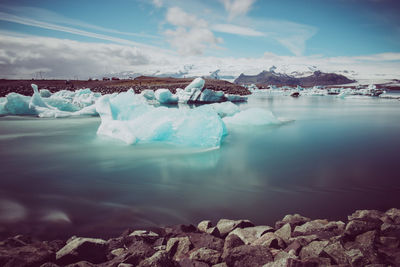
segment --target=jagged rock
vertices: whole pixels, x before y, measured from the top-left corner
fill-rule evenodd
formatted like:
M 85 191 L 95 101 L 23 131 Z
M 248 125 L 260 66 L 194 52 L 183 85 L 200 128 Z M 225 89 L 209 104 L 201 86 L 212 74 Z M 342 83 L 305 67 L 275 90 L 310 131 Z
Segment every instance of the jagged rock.
M 234 235 L 230 235 L 225 239 L 225 243 L 224 244 L 222 258 L 225 259 L 228 254 L 230 250 L 236 247 L 244 245 L 244 242 L 238 236 Z
M 334 260 L 336 264 L 348 264 L 347 256 L 343 247 L 340 242 L 335 242 L 335 243 L 328 245 L 322 250 Z
M 293 255 L 293 253 L 281 252 L 279 252 L 274 258 L 274 262 L 267 263 L 267 264 L 262 267 L 287 267 L 290 259 L 297 259 L 296 255 Z
M 110 252 L 110 254 L 116 257 L 117 257 L 125 253 L 125 249 L 123 248 L 117 248 L 119 249 L 115 249 Z
M 198 225 L 197 227 L 200 231 L 204 232 L 207 232 L 208 229 L 212 227 L 212 225 L 211 221 L 207 220 L 203 220 L 205 221 L 201 221 Z
M 364 266 L 369 263 L 368 259 L 367 259 L 361 251 L 362 250 L 356 249 L 346 250 L 345 252 L 348 258 L 349 264 L 352 266 Z
M 188 258 L 183 258 L 185 259 L 181 259 L 178 263 L 178 266 L 183 267 L 208 267 L 210 266 L 206 263 L 200 261 L 192 260 Z
M 228 266 L 237 267 L 247 267 L 261 266 L 265 264 L 273 261 L 272 255 L 267 248 L 263 246 L 251 245 L 244 245 L 231 249 L 228 255 L 225 260 Z
M 236 228 L 236 229 L 230 232 L 228 236 L 233 234 L 238 236 L 245 244 L 250 244 L 252 243 L 259 238 L 264 234 L 268 232 L 273 231 L 273 228 L 268 226 L 256 226 L 254 227 L 240 228 Z
M 275 227 L 275 229 L 279 229 L 280 228 L 287 223 L 289 223 L 292 228 L 294 228 L 297 226 L 299 226 L 307 222 L 311 221 L 311 219 L 300 215 L 298 214 L 294 214 L 292 215 L 287 215 L 280 221 L 276 222 Z
M 232 231 L 237 228 L 243 228 L 250 227 L 254 226 L 254 224 L 248 220 L 234 220 L 222 219 L 220 220 L 219 220 L 216 227 L 217 227 L 220 233 L 221 237 L 225 237 Z
M 307 246 L 302 248 L 299 255 L 301 259 L 314 258 L 315 258 L 319 257 L 321 253 L 327 245 L 328 245 L 329 241 L 314 241 L 307 245 Z
M 296 240 L 296 241 L 293 242 L 288 245 L 285 250 L 287 252 L 293 251 L 296 254 L 294 255 L 298 255 L 300 251 L 303 246 L 299 243 L 300 242 Z
M 391 248 L 398 248 L 400 244 L 400 240 L 399 239 L 395 237 L 391 237 L 381 236 L 379 239 L 380 245 L 381 243 L 384 247 Z
M 223 263 L 219 263 L 219 264 L 212 265 L 212 267 L 228 267 L 228 266 L 224 261 Z
M 203 247 L 219 251 L 222 251 L 224 244 L 224 240 L 220 238 L 204 233 L 190 233 L 186 235 L 189 237 L 190 241 L 193 245 L 194 248 L 201 248 Z
M 67 267 L 95 267 L 95 264 L 91 263 L 87 261 L 81 261 L 79 262 L 74 263 L 67 265 L 65 266 Z
M 138 267 L 171 267 L 175 266 L 174 263 L 166 251 L 159 251 L 155 253 L 150 257 L 141 261 Z
M 355 221 L 350 221 L 346 226 L 345 231 L 345 235 L 352 237 L 353 237 L 366 232 L 369 231 L 374 230 L 377 226 L 377 224 L 373 222 L 369 222 L 363 221 L 353 220 Z
M 135 266 L 137 265 L 143 260 L 151 256 L 155 253 L 155 251 L 147 242 L 143 240 L 140 240 L 133 243 L 120 255 L 115 257 L 110 261 L 103 265 L 107 267 L 114 267 L 121 263 L 127 264 L 131 264 Z
M 381 235 L 386 236 L 399 238 L 400 240 L 400 225 L 391 224 L 387 223 L 383 223 L 381 226 L 380 231 L 381 231 Z
M 302 246 L 306 246 L 313 241 L 317 240 L 318 238 L 318 236 L 316 235 L 305 235 L 307 236 L 303 236 L 293 237 L 289 239 L 289 242 L 292 243 L 296 241 Z
M 391 264 L 394 266 L 400 266 L 400 249 L 398 248 L 379 248 L 378 250 L 379 252 L 383 257 L 386 261 L 386 262 Z M 373 263 L 377 263 L 379 262 L 375 262 Z
M 207 263 L 211 265 L 219 263 L 221 259 L 221 253 L 218 251 L 206 248 L 198 248 L 200 249 L 196 249 L 191 252 L 189 258 L 193 260 L 201 261 Z
M 363 221 L 380 223 L 381 225 L 382 221 L 381 218 L 383 217 L 384 213 L 376 210 L 356 210 L 352 215 L 348 216 L 348 219 L 349 221 L 354 220 L 358 220 Z
M 151 231 L 141 230 L 135 230 L 137 231 L 133 231 L 130 235 L 129 233 L 129 237 L 135 237 L 139 239 L 139 240 L 141 239 L 149 242 L 153 242 L 160 237 L 159 236 L 157 233 Z
M 399 225 L 400 223 L 400 209 L 394 208 L 390 209 L 384 213 L 389 216 L 392 219 L 393 223 Z
M 273 233 L 272 232 L 268 232 L 253 242 L 252 245 L 259 245 L 264 246 L 270 248 L 275 248 L 280 249 L 285 247 L 285 245 L 282 239 Z
M 300 226 L 296 226 L 296 227 L 293 232 L 292 236 L 297 237 L 295 236 L 317 235 L 319 239 L 323 239 L 325 240 L 343 233 L 345 224 L 342 222 L 329 222 L 326 220 L 313 220 L 315 221 L 311 221 L 307 222 Z
M 65 265 L 77 262 L 86 260 L 92 263 L 101 263 L 107 260 L 106 256 L 106 252 L 107 246 L 105 241 L 101 239 L 87 238 L 82 238 L 74 238 L 61 249 L 56 253 L 56 259 L 58 263 Z
M 220 237 L 221 236 L 219 231 L 217 227 L 212 227 L 206 230 L 207 233 L 212 235 L 216 237 Z
M 176 260 L 182 259 L 183 257 L 187 256 L 188 252 L 192 249 L 193 246 L 189 238 L 190 237 L 180 237 L 176 238 L 173 238 L 169 239 L 167 244 L 166 251 Z
M 52 247 L 47 244 L 43 242 L 37 242 L 39 243 L 30 244 L 23 246 L 19 246 L 11 248 L 9 247 L 4 247 L 0 248 L 0 266 L 9 267 L 17 266 L 22 267 L 39 266 L 47 262 L 54 262 L 55 258 L 55 252 Z
M 134 267 L 134 265 L 133 264 L 121 263 L 120 264 L 119 263 L 117 267 Z
M 56 264 L 51 262 L 46 262 L 48 263 L 45 263 L 39 266 L 42 267 L 60 267 L 60 266 Z
M 276 231 L 275 230 L 275 235 L 276 235 L 282 239 L 286 244 L 289 244 L 289 242 L 291 235 L 291 227 L 289 223 L 287 223 L 284 225 Z

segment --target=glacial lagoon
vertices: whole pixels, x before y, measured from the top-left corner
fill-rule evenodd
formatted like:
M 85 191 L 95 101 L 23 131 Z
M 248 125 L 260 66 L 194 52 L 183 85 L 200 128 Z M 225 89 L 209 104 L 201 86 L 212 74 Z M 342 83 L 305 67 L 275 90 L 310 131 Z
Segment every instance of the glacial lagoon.
M 278 117 L 294 121 L 280 125 L 230 127 L 219 149 L 186 148 L 163 144 L 145 144 L 127 145 L 120 141 L 98 136 L 96 132 L 100 124 L 100 118 L 88 116 L 52 119 L 29 116 L 0 116 L 0 237 L 28 233 L 45 239 L 66 238 L 72 235 L 108 237 L 119 234 L 128 227 L 154 227 L 180 223 L 195 224 L 204 219 L 217 220 L 221 218 L 247 218 L 258 224 L 271 224 L 289 213 L 298 213 L 312 218 L 343 219 L 357 209 L 386 209 L 397 206 L 400 201 L 400 171 L 399 167 L 400 139 L 400 101 L 370 97 L 350 97 L 343 99 L 333 96 L 311 96 L 295 98 L 284 96 L 257 95 L 249 97 L 249 101 L 238 106 L 243 110 L 253 107 L 270 110 Z

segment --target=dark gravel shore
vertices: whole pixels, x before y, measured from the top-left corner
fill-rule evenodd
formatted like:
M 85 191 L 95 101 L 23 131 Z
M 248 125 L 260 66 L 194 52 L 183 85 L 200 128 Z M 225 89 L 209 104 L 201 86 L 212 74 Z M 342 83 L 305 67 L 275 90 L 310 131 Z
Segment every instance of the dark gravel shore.
M 400 209 L 391 209 L 385 212 L 373 210 L 359 210 L 350 215 L 346 223 L 341 221 L 313 220 L 297 214 L 285 216 L 281 221 L 276 222 L 274 226 L 260 225 L 256 226 L 248 220 L 233 220 L 221 219 L 214 227 L 210 221 L 202 221 L 197 226 L 183 225 L 153 229 L 149 231 L 133 229 L 126 230 L 121 236 L 105 240 L 95 238 L 73 237 L 67 240 L 39 241 L 20 235 L 0 241 L 0 266 L 40 266 L 45 267 L 68 266 L 86 267 L 90 266 L 119 267 L 138 266 L 147 267 L 182 266 L 213 267 L 236 266 L 244 267 L 264 266 L 268 267 L 279 266 L 365 266 L 375 267 L 382 266 L 400 266 Z
M 99 92 L 103 94 L 126 91 L 133 87 L 136 93 L 140 93 L 142 90 L 149 89 L 155 90 L 161 88 L 168 88 L 173 94 L 177 88 L 184 88 L 194 79 L 168 78 L 161 78 L 141 76 L 136 78 L 133 80 L 112 80 L 108 81 L 98 80 L 92 80 L 88 81 L 78 80 L 10 80 L 0 79 L 0 97 L 7 95 L 9 93 L 14 92 L 25 95 L 32 95 L 33 91 L 30 84 L 34 83 L 38 85 L 39 89 L 48 89 L 53 93 L 62 90 L 75 90 L 85 88 L 89 88 L 94 92 Z M 249 95 L 250 91 L 244 87 L 225 81 L 221 80 L 205 79 L 205 88 L 206 88 L 216 91 L 223 91 L 224 93 L 242 95 Z

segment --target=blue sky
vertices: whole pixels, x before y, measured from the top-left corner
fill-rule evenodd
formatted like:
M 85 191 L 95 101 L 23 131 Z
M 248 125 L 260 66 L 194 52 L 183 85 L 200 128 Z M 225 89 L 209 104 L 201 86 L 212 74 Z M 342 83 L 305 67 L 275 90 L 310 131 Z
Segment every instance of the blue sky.
M 4 58 L 0 64 L 0 71 L 18 75 L 22 70 L 26 74 L 33 65 L 57 76 L 62 76 L 62 69 L 58 68 L 57 73 L 52 69 L 57 62 L 47 64 L 45 60 L 32 62 L 32 54 L 37 54 L 41 43 L 51 50 L 56 58 L 61 43 L 70 49 L 70 53 L 83 53 L 83 48 L 79 51 L 79 43 L 84 47 L 93 44 L 93 49 L 104 54 L 104 58 L 114 58 L 93 72 L 144 70 L 162 64 L 174 66 L 195 62 L 203 61 L 208 58 L 211 65 L 219 66 L 224 61 L 231 60 L 226 65 L 237 63 L 244 58 L 257 60 L 272 55 L 280 60 L 297 63 L 307 58 L 323 60 L 325 64 L 334 57 L 344 63 L 360 57 L 392 63 L 399 61 L 400 45 L 400 1 L 394 0 L 211 0 L 196 1 L 192 0 L 140 0 L 90 1 L 86 0 L 74 1 L 47 0 L 27 1 L 11 1 L 3 0 L 0 5 L 0 49 L 3 55 L 17 53 L 16 46 L 29 52 L 30 62 L 25 66 L 15 66 L 15 62 L 26 60 L 21 58 Z M 123 60 L 123 53 L 128 53 L 131 57 L 130 62 L 123 62 L 121 68 L 106 67 Z M 68 62 L 68 56 L 64 56 L 67 65 L 78 62 Z M 121 53 L 121 58 L 117 60 L 116 55 L 111 53 Z M 27 39 L 31 45 L 24 44 Z M 105 45 L 110 45 L 108 51 Z

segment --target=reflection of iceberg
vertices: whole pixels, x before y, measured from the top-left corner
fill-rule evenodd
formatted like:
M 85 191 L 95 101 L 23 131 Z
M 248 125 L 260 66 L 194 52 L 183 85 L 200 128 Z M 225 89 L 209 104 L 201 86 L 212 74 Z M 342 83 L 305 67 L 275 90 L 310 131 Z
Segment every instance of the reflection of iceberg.
M 232 116 L 226 117 L 222 120 L 227 124 L 240 125 L 275 125 L 280 124 L 283 122 L 274 116 L 272 112 L 264 109 L 258 108 L 252 108 L 245 110 L 238 113 Z
M 158 142 L 162 142 L 181 145 L 199 147 L 219 147 L 223 136 L 225 133 L 225 126 L 218 114 L 210 107 L 204 106 L 192 109 L 181 109 L 162 107 L 154 107 L 150 105 L 139 95 L 135 95 L 133 91 L 117 94 L 114 98 L 106 94 L 96 102 L 96 109 L 100 116 L 102 121 L 97 133 L 100 135 L 107 136 L 121 140 L 128 144 Z

